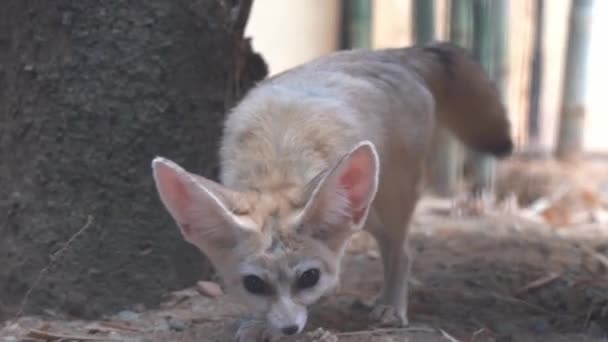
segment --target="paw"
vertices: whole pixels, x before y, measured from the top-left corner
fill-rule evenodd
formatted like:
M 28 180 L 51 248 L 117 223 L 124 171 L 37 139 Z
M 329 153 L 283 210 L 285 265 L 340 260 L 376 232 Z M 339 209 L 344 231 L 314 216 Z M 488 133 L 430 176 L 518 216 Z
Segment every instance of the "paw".
M 279 338 L 269 330 L 265 322 L 261 320 L 246 320 L 241 323 L 237 331 L 234 341 L 237 342 L 273 342 Z
M 403 310 L 399 310 L 393 306 L 384 304 L 376 303 L 370 313 L 370 319 L 377 324 L 382 327 L 403 327 L 409 324 L 407 316 Z
M 379 300 L 372 304 L 366 303 L 360 300 L 355 300 L 350 307 L 354 310 L 368 313 L 371 321 L 374 322 L 383 327 L 403 327 L 409 325 L 409 322 L 405 310 L 401 311 L 394 306 L 381 303 Z

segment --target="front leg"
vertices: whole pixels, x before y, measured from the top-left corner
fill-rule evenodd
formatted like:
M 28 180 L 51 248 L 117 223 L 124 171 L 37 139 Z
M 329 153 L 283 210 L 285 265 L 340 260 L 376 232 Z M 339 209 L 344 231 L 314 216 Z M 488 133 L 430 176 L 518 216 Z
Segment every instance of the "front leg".
M 366 227 L 376 240 L 383 264 L 383 281 L 382 288 L 373 305 L 371 313 L 371 319 L 383 326 L 404 326 L 409 324 L 407 311 L 408 301 L 408 281 L 412 263 L 407 244 L 407 236 L 409 229 L 410 219 L 417 199 L 413 197 L 408 200 L 401 201 L 402 207 L 393 207 L 386 205 L 370 213 L 370 218 Z
M 245 319 L 240 322 L 235 338 L 234 342 L 273 342 L 278 340 L 280 336 L 272 331 L 268 326 L 264 319 Z
M 382 258 L 384 271 L 382 289 L 375 302 L 371 314 L 371 318 L 383 326 L 404 326 L 409 324 L 407 312 L 408 300 L 408 282 L 411 266 L 411 258 L 408 252 L 405 239 L 398 237 L 393 237 L 392 239 L 376 237 Z

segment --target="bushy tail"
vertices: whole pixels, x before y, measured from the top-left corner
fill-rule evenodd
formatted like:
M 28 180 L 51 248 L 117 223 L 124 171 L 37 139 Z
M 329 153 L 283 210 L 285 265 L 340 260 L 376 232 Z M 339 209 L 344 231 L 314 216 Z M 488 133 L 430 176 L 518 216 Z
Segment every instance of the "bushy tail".
M 437 115 L 439 122 L 447 127 L 470 148 L 504 158 L 512 152 L 513 146 L 511 135 L 511 130 L 505 107 L 495 86 L 481 66 L 464 50 L 450 43 L 441 42 L 428 44 L 414 49 L 413 59 L 410 65 L 426 80 L 430 87 L 436 102 Z

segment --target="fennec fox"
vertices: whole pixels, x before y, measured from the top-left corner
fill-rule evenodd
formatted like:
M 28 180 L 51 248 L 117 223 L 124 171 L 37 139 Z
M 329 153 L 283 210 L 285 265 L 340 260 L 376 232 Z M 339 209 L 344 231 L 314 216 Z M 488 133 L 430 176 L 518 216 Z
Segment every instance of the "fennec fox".
M 235 336 L 238 341 L 274 340 L 278 336 L 300 333 L 307 322 L 307 307 L 336 288 L 345 244 L 355 232 L 365 228 L 378 242 L 384 269 L 383 287 L 369 312 L 373 319 L 388 325 L 407 325 L 407 289 L 410 260 L 406 246 L 409 221 L 420 193 L 423 170 L 436 122 L 443 124 L 471 148 L 501 157 L 511 154 L 510 124 L 496 90 L 480 66 L 462 50 L 448 43 L 433 43 L 423 46 L 372 51 L 362 50 L 342 51 L 327 55 L 260 82 L 227 116 L 220 148 L 221 184 L 189 172 L 167 159 L 156 157 L 152 163 L 154 179 L 161 199 L 187 241 L 199 248 L 213 263 L 228 290 L 241 297 L 255 315 L 241 326 Z

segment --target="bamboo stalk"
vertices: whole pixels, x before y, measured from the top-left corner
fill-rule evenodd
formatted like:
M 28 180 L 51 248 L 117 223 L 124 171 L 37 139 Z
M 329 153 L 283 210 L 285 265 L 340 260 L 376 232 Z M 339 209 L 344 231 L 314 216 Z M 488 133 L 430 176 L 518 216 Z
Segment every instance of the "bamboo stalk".
M 435 30 L 434 0 L 414 0 L 413 5 L 414 9 L 412 13 L 414 17 L 413 21 L 415 25 L 414 35 L 416 44 L 424 44 L 434 40 Z
M 433 158 L 433 168 L 431 186 L 435 193 L 442 196 L 452 196 L 458 191 L 459 183 L 462 176 L 463 152 L 465 151 L 459 141 L 448 131 L 442 127 L 438 127 L 435 139 Z M 473 16 L 473 4 L 471 0 L 452 0 L 448 17 L 449 37 L 450 41 L 468 50 L 472 48 L 473 28 L 472 22 Z
M 430 176 L 430 188 L 435 193 L 442 196 L 452 196 L 456 190 L 460 173 L 458 167 L 458 147 L 454 138 L 444 127 L 439 126 L 435 129 L 432 153 L 430 160 L 431 173 Z M 415 0 L 414 6 L 415 40 L 417 44 L 424 44 L 435 40 L 435 29 L 436 25 L 435 20 L 435 4 L 434 0 Z
M 453 136 L 444 127 L 437 127 L 435 133 L 430 161 L 430 187 L 433 192 L 439 195 L 446 196 L 452 195 L 456 190 L 459 176 L 458 159 L 458 147 Z M 415 42 L 420 45 L 431 42 L 435 39 L 435 5 L 434 0 L 415 0 L 413 3 L 413 15 Z
M 505 0 L 476 0 L 474 4 L 474 30 L 473 51 L 476 58 L 486 70 L 496 85 L 502 97 L 505 98 L 506 46 L 507 7 Z M 469 151 L 469 156 L 472 163 L 472 176 L 473 190 L 475 193 L 486 192 L 493 193 L 495 184 L 496 162 L 494 157 L 483 154 L 473 151 Z
M 590 28 L 593 0 L 573 0 L 571 7 L 566 61 L 564 79 L 564 84 L 557 141 L 556 158 L 563 160 L 571 160 L 579 158 L 582 154 L 583 144 L 584 118 L 586 113 L 585 98 L 587 87 L 587 74 L 586 69 L 589 46 Z
M 450 13 L 449 35 L 450 41 L 468 50 L 472 49 L 473 37 L 473 4 L 472 0 L 451 0 Z
M 544 12 L 544 0 L 536 0 L 534 29 L 533 56 L 531 71 L 530 86 L 529 109 L 528 119 L 529 123 L 528 128 L 528 134 L 530 147 L 536 151 L 540 143 L 540 125 L 541 119 L 539 110 L 540 98 L 542 91 L 542 80 L 543 42 Z
M 372 6 L 372 2 L 368 0 L 343 0 L 343 17 L 344 21 L 343 32 L 343 46 L 346 48 L 371 48 Z

